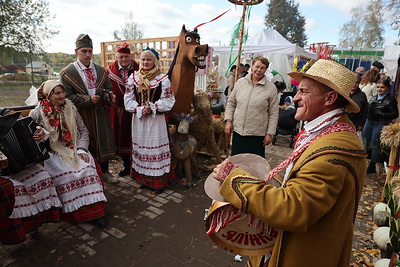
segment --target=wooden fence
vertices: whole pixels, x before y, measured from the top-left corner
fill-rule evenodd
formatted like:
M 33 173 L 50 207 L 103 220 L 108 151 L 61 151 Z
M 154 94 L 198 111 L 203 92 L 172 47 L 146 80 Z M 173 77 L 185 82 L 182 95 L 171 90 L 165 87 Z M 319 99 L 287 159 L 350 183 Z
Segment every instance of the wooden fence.
M 143 49 L 147 47 L 153 48 L 159 53 L 161 69 L 165 74 L 167 72 L 174 57 L 176 48 L 178 41 L 178 36 L 174 37 L 150 38 L 143 39 L 127 40 L 105 42 L 101 42 L 101 66 L 106 67 L 115 61 L 115 54 L 118 47 L 124 42 L 128 43 L 130 47 L 133 58 L 137 61 L 139 61 L 139 56 Z

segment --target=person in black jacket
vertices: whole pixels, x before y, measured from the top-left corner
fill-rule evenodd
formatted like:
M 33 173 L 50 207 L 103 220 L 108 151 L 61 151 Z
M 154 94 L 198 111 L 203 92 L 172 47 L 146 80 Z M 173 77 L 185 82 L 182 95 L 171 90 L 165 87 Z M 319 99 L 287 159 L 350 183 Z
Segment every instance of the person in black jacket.
M 397 102 L 395 98 L 389 94 L 390 85 L 390 80 L 386 79 L 380 79 L 377 84 L 377 92 L 378 94 L 372 97 L 369 103 L 369 107 L 367 119 L 364 128 L 363 133 L 363 137 L 366 141 L 366 148 L 371 150 L 370 162 L 366 173 L 376 173 L 376 169 L 375 166 L 377 162 L 382 162 L 381 156 L 380 139 L 380 134 L 383 127 L 388 124 L 399 116 L 399 110 L 398 112 Z
M 366 96 L 364 92 L 363 93 L 359 87 L 359 85 L 361 81 L 361 76 L 357 75 L 357 81 L 353 88 L 351 90 L 350 98 L 360 107 L 360 111 L 357 113 L 347 113 L 348 116 L 356 128 L 357 131 L 363 131 L 363 128 L 367 118 L 368 106 L 368 101 Z

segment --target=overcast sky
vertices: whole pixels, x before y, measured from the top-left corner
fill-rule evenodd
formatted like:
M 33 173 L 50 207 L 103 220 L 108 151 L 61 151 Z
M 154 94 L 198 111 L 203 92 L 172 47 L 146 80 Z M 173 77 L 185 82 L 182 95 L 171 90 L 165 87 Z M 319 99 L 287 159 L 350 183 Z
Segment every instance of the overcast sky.
M 55 52 L 74 53 L 74 42 L 79 33 L 87 33 L 93 39 L 94 53 L 100 53 L 100 42 L 113 41 L 113 32 L 122 28 L 128 19 L 129 12 L 133 13 L 134 21 L 138 23 L 144 32 L 144 38 L 150 38 L 178 36 L 184 23 L 189 30 L 201 23 L 211 20 L 225 11 L 230 10 L 223 16 L 217 20 L 201 27 L 198 30 L 201 37 L 201 43 L 206 43 L 212 46 L 221 45 L 229 45 L 231 33 L 235 25 L 239 22 L 242 12 L 242 6 L 235 6 L 227 0 L 169 0 L 165 1 L 157 0 L 140 1 L 136 0 L 121 0 L 117 1 L 101 0 L 51 0 L 50 5 L 50 12 L 57 17 L 49 23 L 60 33 L 46 43 L 46 52 Z M 308 43 L 321 42 L 328 42 L 333 45 L 338 45 L 340 27 L 351 19 L 350 9 L 361 5 L 365 5 L 366 1 L 358 0 L 344 1 L 330 0 L 298 0 L 300 13 L 306 18 L 306 34 L 308 38 Z M 264 28 L 264 19 L 269 1 L 265 1 L 252 7 L 250 18 L 246 25 L 249 31 L 249 38 Z M 397 31 L 391 30 L 388 25 L 385 34 L 386 44 L 392 44 L 397 36 Z

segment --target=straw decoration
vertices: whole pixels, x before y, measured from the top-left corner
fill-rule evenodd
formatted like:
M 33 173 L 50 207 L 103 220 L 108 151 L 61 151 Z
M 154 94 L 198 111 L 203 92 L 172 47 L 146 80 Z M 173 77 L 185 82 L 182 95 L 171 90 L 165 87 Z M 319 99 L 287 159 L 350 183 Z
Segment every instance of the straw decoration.
M 384 126 L 381 132 L 380 139 L 381 143 L 388 146 L 392 148 L 395 147 L 399 147 L 400 143 L 400 124 L 398 123 L 394 124 L 390 124 L 386 126 Z

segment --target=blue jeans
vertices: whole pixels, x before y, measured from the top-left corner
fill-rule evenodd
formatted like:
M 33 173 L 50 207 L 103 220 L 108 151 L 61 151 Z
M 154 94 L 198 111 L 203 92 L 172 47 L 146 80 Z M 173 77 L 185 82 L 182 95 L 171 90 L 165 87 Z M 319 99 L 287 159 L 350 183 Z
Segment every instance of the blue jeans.
M 379 162 L 380 154 L 381 154 L 380 147 L 380 134 L 383 127 L 388 124 L 386 121 L 371 121 L 367 119 L 363 130 L 363 138 L 365 139 L 366 143 L 366 150 L 371 149 L 371 161 L 377 163 L 375 162 Z

